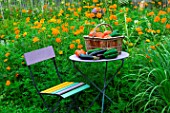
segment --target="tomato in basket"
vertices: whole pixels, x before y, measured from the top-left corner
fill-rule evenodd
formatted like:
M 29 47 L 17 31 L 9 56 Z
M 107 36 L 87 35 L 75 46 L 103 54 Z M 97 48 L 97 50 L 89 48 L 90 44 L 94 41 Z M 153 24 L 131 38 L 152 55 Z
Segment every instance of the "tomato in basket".
M 95 35 L 95 37 L 98 37 L 103 38 L 104 37 L 104 33 L 100 32 L 96 32 Z
M 104 31 L 104 36 L 108 35 L 112 33 L 113 32 L 109 30 L 105 30 L 107 31 Z

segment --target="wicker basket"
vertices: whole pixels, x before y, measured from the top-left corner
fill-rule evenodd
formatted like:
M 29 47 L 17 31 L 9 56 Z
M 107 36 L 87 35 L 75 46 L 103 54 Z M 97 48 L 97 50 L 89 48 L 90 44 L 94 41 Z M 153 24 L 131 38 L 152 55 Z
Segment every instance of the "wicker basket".
M 86 48 L 87 51 L 91 49 L 97 48 L 108 49 L 115 48 L 117 49 L 119 54 L 121 54 L 122 48 L 122 43 L 124 36 L 120 36 L 105 38 L 91 36 L 93 37 L 91 37 L 87 35 L 84 35 L 85 44 Z M 104 25 L 107 27 L 110 27 L 111 31 L 113 31 L 112 27 L 108 24 L 101 24 L 97 25 L 94 29 L 94 32 L 96 32 L 96 30 L 99 26 Z

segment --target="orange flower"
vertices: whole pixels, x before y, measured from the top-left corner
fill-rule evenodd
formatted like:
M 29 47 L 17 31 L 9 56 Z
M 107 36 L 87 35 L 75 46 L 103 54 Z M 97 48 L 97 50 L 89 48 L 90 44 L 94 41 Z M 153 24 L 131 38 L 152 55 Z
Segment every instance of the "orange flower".
M 39 41 L 39 38 L 38 37 L 34 37 L 32 41 L 34 42 L 32 43 L 35 43 Z
M 156 30 L 157 33 L 160 33 L 160 30 Z
M 20 36 L 21 35 L 16 35 L 15 37 L 17 40 Z
M 59 43 L 61 42 L 61 38 L 56 38 L 56 42 Z
M 158 14 L 160 16 L 161 15 L 165 15 L 167 13 L 164 11 L 160 10 Z
M 26 10 L 24 9 L 22 9 L 22 13 L 26 13 Z
M 20 32 L 20 30 L 16 30 L 15 33 L 17 36 Z
M 160 21 L 160 17 L 158 16 L 157 16 L 154 18 L 154 22 L 159 22 Z
M 80 15 L 76 12 L 74 12 L 74 16 L 80 17 L 78 16 Z
M 170 8 L 167 8 L 167 12 L 170 13 Z
M 26 23 L 30 22 L 30 17 L 27 17 L 26 19 Z
M 52 29 L 52 34 L 56 36 L 57 35 L 60 33 L 58 29 L 56 28 L 52 28 L 51 31 Z
M 11 54 L 8 52 L 4 55 L 7 57 Z
M 80 49 L 84 48 L 83 47 L 83 45 L 82 44 L 78 44 L 77 48 Z
M 80 44 L 81 40 L 80 42 L 80 39 L 76 39 L 76 43 L 79 44 Z
M 5 36 L 6 35 L 1 35 L 0 38 L 4 38 Z
M 153 10 L 152 12 L 150 12 L 146 15 L 150 16 L 153 16 L 154 14 Z
M 162 5 L 162 3 L 160 2 L 158 2 L 158 5 Z
M 141 32 L 143 30 L 139 27 L 137 27 L 136 30 L 137 32 Z
M 139 34 L 137 35 L 142 35 L 144 33 L 141 31 L 137 33 Z
M 70 44 L 70 49 L 74 49 L 75 47 L 75 45 L 74 44 Z
M 127 23 L 132 21 L 132 19 L 130 18 L 126 18 L 126 21 Z
M 110 20 L 117 20 L 117 16 L 115 15 L 110 15 Z
M 117 5 L 115 4 L 112 5 L 108 8 L 112 9 L 116 9 L 117 7 Z
M 165 23 L 167 19 L 168 18 L 162 18 L 161 21 L 161 23 Z
M 96 17 L 95 16 L 95 14 L 94 13 L 90 13 L 90 18 Z
M 11 69 L 9 65 L 8 67 L 7 65 L 6 70 L 10 71 Z
M 70 29 L 73 30 L 74 30 L 75 26 L 70 26 Z
M 48 5 L 49 4 L 44 4 L 43 9 L 46 9 Z
M 170 29 L 170 24 L 166 24 L 166 28 L 169 29 Z
M 9 86 L 11 84 L 10 80 L 7 80 L 6 82 L 6 86 Z
M 24 38 L 27 34 L 27 32 L 24 32 L 23 35 Z
M 102 16 L 102 14 L 101 13 L 97 13 L 96 16 L 97 18 L 101 18 Z
M 116 25 L 116 26 L 120 24 L 116 21 L 115 23 L 114 21 L 114 25 Z
M 97 0 L 93 0 L 93 3 L 97 3 L 99 1 Z
M 154 46 L 150 46 L 151 49 L 155 50 L 157 48 Z

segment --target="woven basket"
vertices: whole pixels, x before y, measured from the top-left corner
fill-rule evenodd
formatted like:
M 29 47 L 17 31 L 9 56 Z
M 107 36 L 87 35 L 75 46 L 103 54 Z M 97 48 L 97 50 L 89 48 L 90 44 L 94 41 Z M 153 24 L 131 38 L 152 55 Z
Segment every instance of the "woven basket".
M 91 37 L 87 35 L 82 36 L 84 37 L 86 49 L 87 51 L 91 49 L 98 48 L 107 49 L 116 48 L 119 54 L 121 54 L 122 48 L 122 43 L 124 36 L 120 36 L 105 38 L 91 36 L 93 37 Z M 97 28 L 103 25 L 105 25 L 105 26 L 110 28 L 111 30 L 112 31 L 113 31 L 112 27 L 108 24 L 101 24 L 97 25 L 94 29 L 94 35 L 95 33 Z

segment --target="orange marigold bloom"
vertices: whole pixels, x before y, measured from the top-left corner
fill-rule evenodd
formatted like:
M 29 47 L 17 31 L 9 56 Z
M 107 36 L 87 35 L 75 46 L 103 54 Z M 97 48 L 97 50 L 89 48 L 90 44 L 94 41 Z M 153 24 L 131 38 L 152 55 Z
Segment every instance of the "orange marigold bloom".
M 75 45 L 74 44 L 70 44 L 70 49 L 74 49 L 75 47 Z
M 6 35 L 1 35 L 0 38 L 4 38 L 5 36 Z
M 150 16 L 153 16 L 154 14 L 153 10 L 152 12 L 150 12 L 146 15 Z
M 160 17 L 158 16 L 157 16 L 154 18 L 154 22 L 159 22 L 160 21 Z
M 49 4 L 44 4 L 43 9 L 46 9 L 48 5 Z
M 22 9 L 22 13 L 26 13 L 27 11 L 24 9 Z
M 4 55 L 7 57 L 11 54 L 8 52 Z
M 76 43 L 80 44 L 81 42 L 81 40 L 80 39 L 76 39 Z
M 108 8 L 112 9 L 116 9 L 117 7 L 117 5 L 115 4 L 112 5 Z
M 161 21 L 161 23 L 165 23 L 167 19 L 168 18 L 162 18 Z
M 84 48 L 83 47 L 83 45 L 82 44 L 78 44 L 77 48 L 80 49 Z
M 170 29 L 170 24 L 166 24 L 166 28 L 169 29 Z
M 34 37 L 32 41 L 34 42 L 32 43 L 35 43 L 39 41 L 39 38 L 38 37 Z
M 162 2 L 158 2 L 158 5 L 162 5 Z
M 94 13 L 90 13 L 90 18 L 96 17 L 95 16 L 95 14 Z
M 157 48 L 154 46 L 150 46 L 151 49 L 155 50 Z
M 7 65 L 6 70 L 10 71 L 11 69 L 9 65 L 8 67 Z
M 17 40 L 20 36 L 21 35 L 16 35 L 15 37 Z
M 56 28 L 52 28 L 51 31 L 52 29 L 52 34 L 56 36 L 57 35 L 60 33 L 58 29 Z
M 101 18 L 102 16 L 102 14 L 101 13 L 97 13 L 96 16 L 97 18 Z
M 115 15 L 110 15 L 110 20 L 117 20 L 117 16 Z
M 126 18 L 126 21 L 127 23 L 132 21 L 132 19 L 130 18 Z
M 97 0 L 93 0 L 93 3 L 97 3 L 99 1 Z
M 76 12 L 74 12 L 74 16 L 80 17 L 78 16 L 80 15 Z
M 158 14 L 159 15 L 165 15 L 167 13 L 164 11 L 160 10 Z
M 160 30 L 156 30 L 157 34 L 158 33 L 162 32 Z
M 6 82 L 6 86 L 9 86 L 11 84 L 10 80 L 7 80 Z
M 24 38 L 27 34 L 27 32 L 24 32 L 23 35 Z
M 141 32 L 143 30 L 139 27 L 137 27 L 136 30 L 137 32 Z
M 116 21 L 115 23 L 114 21 L 114 25 L 116 25 L 116 26 L 120 24 Z
M 73 30 L 74 30 L 75 26 L 70 26 L 70 29 Z
M 61 38 L 56 38 L 56 42 L 59 43 L 61 42 Z
M 30 22 L 30 17 L 27 17 L 26 19 L 26 23 Z
M 137 35 L 142 35 L 144 33 L 141 31 L 137 33 L 139 34 Z
M 20 33 L 20 30 L 16 30 L 15 33 L 16 35 Z
M 170 13 L 170 8 L 167 8 L 167 12 Z

